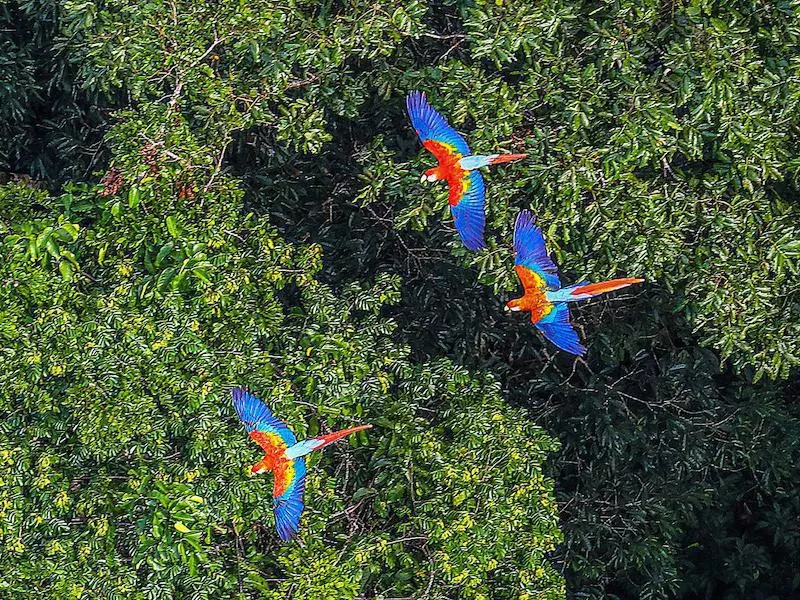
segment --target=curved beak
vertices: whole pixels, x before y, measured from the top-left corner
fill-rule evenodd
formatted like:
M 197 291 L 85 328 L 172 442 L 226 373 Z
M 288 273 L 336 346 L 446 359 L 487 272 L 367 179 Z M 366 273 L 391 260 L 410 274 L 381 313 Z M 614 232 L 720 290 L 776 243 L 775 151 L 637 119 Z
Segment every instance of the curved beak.
M 427 181 L 427 175 L 423 173 L 421 176 L 420 181 L 422 183 L 428 182 Z
M 504 305 L 504 312 L 508 313 L 512 311 L 508 305 Z

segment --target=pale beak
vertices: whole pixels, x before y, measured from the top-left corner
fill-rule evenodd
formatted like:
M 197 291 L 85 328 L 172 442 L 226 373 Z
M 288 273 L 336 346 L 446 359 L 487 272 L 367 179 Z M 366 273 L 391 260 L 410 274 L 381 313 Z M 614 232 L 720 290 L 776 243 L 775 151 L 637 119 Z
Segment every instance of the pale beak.
M 508 305 L 504 305 L 504 312 L 511 312 L 511 310 L 509 306 Z
M 423 183 L 427 182 L 427 175 L 423 173 L 420 179 L 420 182 Z

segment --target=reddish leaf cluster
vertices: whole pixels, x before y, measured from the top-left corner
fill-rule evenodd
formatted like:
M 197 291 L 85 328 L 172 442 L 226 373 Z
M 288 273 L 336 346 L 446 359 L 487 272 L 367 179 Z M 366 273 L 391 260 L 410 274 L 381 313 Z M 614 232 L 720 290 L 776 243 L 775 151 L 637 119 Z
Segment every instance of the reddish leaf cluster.
M 112 196 L 117 194 L 124 183 L 123 177 L 118 169 L 112 167 L 105 175 L 101 181 L 103 189 L 100 193 L 101 196 Z
M 158 151 L 153 143 L 148 142 L 140 151 L 145 163 L 149 166 L 149 174 L 153 175 L 157 173 L 158 169 L 157 158 L 158 160 Z
M 183 182 L 179 182 L 177 185 L 177 195 L 178 199 L 186 199 L 191 200 L 195 198 L 196 194 L 195 188 L 191 183 Z

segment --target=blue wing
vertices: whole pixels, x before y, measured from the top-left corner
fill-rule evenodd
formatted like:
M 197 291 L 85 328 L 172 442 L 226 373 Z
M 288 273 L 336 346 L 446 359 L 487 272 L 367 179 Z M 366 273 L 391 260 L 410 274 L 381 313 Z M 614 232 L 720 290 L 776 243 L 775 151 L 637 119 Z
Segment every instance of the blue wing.
M 447 122 L 440 114 L 427 103 L 425 92 L 412 91 L 407 97 L 406 103 L 409 116 L 422 142 L 430 139 L 451 147 L 464 156 L 470 155 L 470 150 L 466 142 Z
M 519 214 L 515 224 L 514 237 L 515 265 L 523 266 L 539 274 L 545 281 L 548 287 L 552 289 L 557 289 L 561 287 L 557 267 L 550 258 L 547 252 L 543 236 L 540 229 L 535 223 L 535 218 L 530 211 L 523 210 Z
M 569 309 L 567 303 L 560 303 L 555 305 L 552 311 L 539 321 L 535 325 L 543 334 L 548 340 L 561 349 L 574 355 L 581 356 L 586 352 L 586 348 L 580 343 L 577 333 L 570 322 L 569 317 Z
M 284 471 L 276 470 L 275 475 L 275 487 L 276 491 L 281 487 L 282 493 L 278 496 L 274 496 L 273 505 L 276 522 L 276 528 L 282 541 L 289 541 L 298 531 L 302 512 L 304 508 L 303 498 L 306 476 L 306 470 L 304 458 L 298 458 L 288 462 L 290 473 Z
M 243 388 L 234 388 L 232 393 L 235 410 L 248 432 L 259 431 L 269 433 L 277 433 L 289 447 L 296 443 L 295 436 L 285 423 L 274 417 L 268 407 L 260 400 Z
M 456 228 L 464 244 L 469 250 L 476 251 L 486 247 L 483 237 L 485 225 L 485 186 L 481 174 L 477 171 L 469 171 L 462 180 L 461 197 L 456 204 L 451 204 L 451 210 Z

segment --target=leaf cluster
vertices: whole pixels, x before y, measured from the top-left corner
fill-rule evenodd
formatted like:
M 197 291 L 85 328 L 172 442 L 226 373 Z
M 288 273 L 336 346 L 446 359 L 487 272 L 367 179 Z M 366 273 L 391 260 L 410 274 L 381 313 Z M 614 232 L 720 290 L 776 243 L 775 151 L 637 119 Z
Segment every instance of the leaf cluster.
M 156 595 L 167 580 L 178 595 L 200 590 L 339 598 L 362 594 L 500 597 L 560 595 L 560 580 L 542 556 L 553 546 L 575 596 L 633 598 L 786 596 L 798 590 L 798 387 L 797 206 L 798 8 L 792 2 L 660 0 L 402 3 L 258 1 L 241 4 L 117 1 L 13 3 L 6 11 L 0 114 L 2 178 L 0 233 L 6 239 L 0 326 L 6 372 L 4 449 L 18 456 L 6 535 L 14 577 L 76 596 L 101 583 L 122 597 Z M 245 380 L 271 399 L 300 435 L 384 414 L 389 420 L 350 452 L 324 456 L 310 477 L 306 530 L 325 534 L 279 550 L 271 539 L 267 483 L 242 479 L 247 444 L 231 420 L 224 387 Z M 643 275 L 651 284 L 577 310 L 574 319 L 591 349 L 586 363 L 574 363 L 549 350 L 531 327 L 503 319 L 501 298 L 515 286 L 509 244 L 514 217 L 520 208 L 533 208 L 566 281 Z M 489 251 L 466 254 L 450 226 L 445 191 L 420 188 L 417 174 L 430 165 L 404 115 L 404 94 L 421 88 L 478 152 L 525 151 L 529 160 L 487 173 Z M 556 480 L 565 542 L 558 545 L 540 452 L 554 447 L 525 414 L 559 438 L 562 450 L 545 471 Z M 52 478 L 76 502 L 42 526 L 61 498 L 24 486 Z M 56 540 L 72 554 L 49 554 L 42 541 Z M 19 173 L 46 178 L 49 192 Z M 482 478 L 474 466 L 497 465 Z
M 425 594 L 471 598 L 563 595 L 563 580 L 546 558 L 560 540 L 551 481 L 542 474 L 543 460 L 558 445 L 519 410 L 505 406 L 495 379 L 474 374 L 448 360 L 412 362 L 407 346 L 393 338 L 397 324 L 383 312 L 400 299 L 400 278 L 386 273 L 335 289 L 318 281 L 323 256 L 319 245 L 290 243 L 264 216 L 245 213 L 239 184 L 219 169 L 218 153 L 226 143 L 169 105 L 154 101 L 124 112 L 105 138 L 113 152 L 113 165 L 100 184 L 75 183 L 52 195 L 19 182 L 0 187 L 3 242 L 0 345 L 2 352 L 0 518 L 2 589 L 12 595 L 31 591 L 66 598 L 92 593 L 114 598 L 254 596 L 331 598 Z M 247 476 L 258 451 L 243 432 L 230 403 L 229 388 L 242 383 L 258 391 L 301 438 L 361 422 L 375 422 L 376 428 L 311 460 L 300 543 L 281 545 L 274 533 L 271 478 Z

